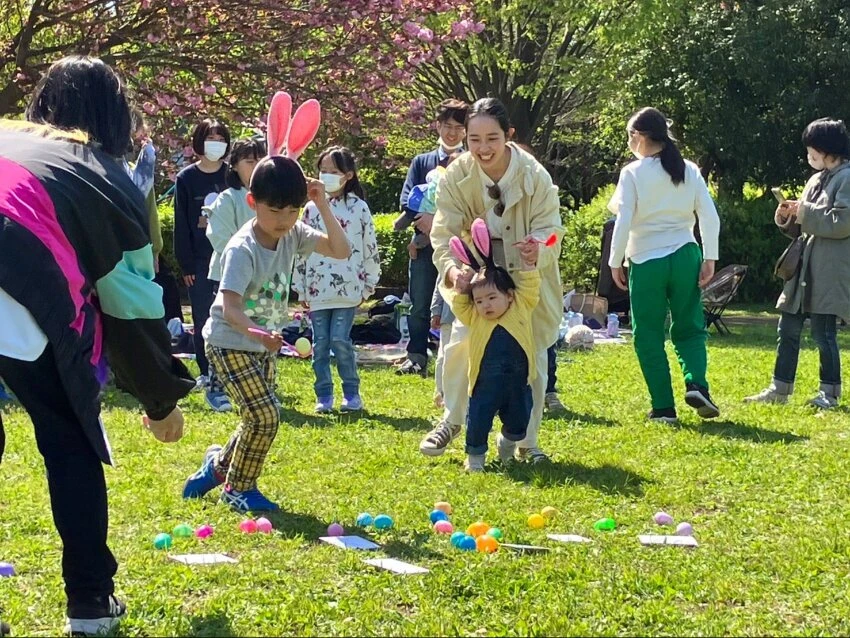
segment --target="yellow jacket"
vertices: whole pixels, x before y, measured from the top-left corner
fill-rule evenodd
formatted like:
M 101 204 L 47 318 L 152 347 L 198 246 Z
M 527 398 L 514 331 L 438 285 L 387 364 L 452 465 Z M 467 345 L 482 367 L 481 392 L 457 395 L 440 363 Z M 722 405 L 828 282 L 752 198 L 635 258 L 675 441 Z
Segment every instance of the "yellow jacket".
M 468 327 L 469 357 L 469 380 L 468 387 L 470 396 L 475 386 L 486 347 L 496 326 L 502 326 L 519 344 L 527 356 L 529 373 L 528 378 L 529 385 L 536 377 L 536 350 L 532 327 L 532 314 L 538 304 L 541 279 L 538 271 L 521 271 L 513 275 L 517 287 L 514 293 L 514 299 L 507 311 L 498 320 L 489 320 L 479 315 L 469 294 L 459 293 L 454 289 L 449 289 L 447 300 L 457 318 Z
M 516 155 L 520 163 L 513 184 L 499 184 L 505 194 L 505 207 L 502 231 L 506 263 L 498 263 L 514 275 L 521 271 L 522 263 L 518 249 L 512 245 L 530 235 L 544 241 L 554 232 L 559 240 L 551 247 L 541 246 L 537 266 L 541 279 L 539 304 L 531 317 L 536 351 L 547 348 L 557 340 L 559 327 L 563 314 L 563 300 L 558 261 L 564 230 L 561 224 L 560 207 L 557 190 L 545 168 L 529 154 L 509 142 L 510 151 Z M 475 218 L 485 218 L 482 183 L 472 155 L 467 151 L 448 166 L 445 177 L 438 185 L 436 197 L 437 210 L 430 237 L 434 252 L 433 259 L 440 275 L 440 291 L 447 294 L 445 276 L 451 266 L 460 266 L 450 253 L 449 242 L 452 236 L 459 236 L 472 247 L 469 230 Z

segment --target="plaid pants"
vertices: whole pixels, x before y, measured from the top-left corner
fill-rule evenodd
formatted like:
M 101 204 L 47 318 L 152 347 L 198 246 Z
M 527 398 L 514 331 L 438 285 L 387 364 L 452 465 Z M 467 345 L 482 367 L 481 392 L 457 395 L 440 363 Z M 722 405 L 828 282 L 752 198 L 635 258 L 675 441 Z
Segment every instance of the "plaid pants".
M 226 476 L 226 483 L 236 490 L 242 491 L 254 488 L 261 473 L 266 456 L 275 438 L 279 423 L 279 410 L 275 402 L 276 355 L 269 352 L 260 353 L 219 348 L 206 344 L 206 353 L 217 372 L 226 392 L 240 409 L 241 423 L 218 455 L 215 464 L 216 473 Z

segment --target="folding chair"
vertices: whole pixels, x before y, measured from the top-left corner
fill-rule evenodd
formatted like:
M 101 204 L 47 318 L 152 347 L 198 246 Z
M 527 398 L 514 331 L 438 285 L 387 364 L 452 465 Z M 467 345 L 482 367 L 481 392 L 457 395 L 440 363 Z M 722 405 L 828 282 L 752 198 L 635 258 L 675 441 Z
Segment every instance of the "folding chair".
M 744 265 L 732 264 L 721 269 L 703 289 L 703 303 L 705 320 L 707 329 L 714 325 L 720 335 L 731 333 L 722 318 L 723 313 L 730 302 L 736 294 L 747 273 L 748 267 Z

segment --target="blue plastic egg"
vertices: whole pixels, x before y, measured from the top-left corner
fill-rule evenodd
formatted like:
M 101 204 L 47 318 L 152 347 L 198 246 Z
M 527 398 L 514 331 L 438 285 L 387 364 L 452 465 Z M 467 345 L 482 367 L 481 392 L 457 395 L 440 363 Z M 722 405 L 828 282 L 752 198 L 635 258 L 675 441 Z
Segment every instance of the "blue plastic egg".
M 373 524 L 373 518 L 371 514 L 366 512 L 363 512 L 358 515 L 356 519 L 356 525 L 359 527 L 367 527 Z
M 464 551 L 476 551 L 476 541 L 472 536 L 468 535 L 464 535 L 464 537 L 459 541 L 458 548 Z
M 387 515 L 384 514 L 376 516 L 374 520 L 374 524 L 375 528 L 379 530 L 383 530 L 392 528 L 394 523 L 392 518 Z
M 443 511 L 439 510 L 434 510 L 430 513 L 429 517 L 432 524 L 436 523 L 437 521 L 444 520 L 448 520 L 448 516 Z
M 459 547 L 460 541 L 466 536 L 462 531 L 457 531 L 452 534 L 450 538 L 451 544 L 455 547 Z

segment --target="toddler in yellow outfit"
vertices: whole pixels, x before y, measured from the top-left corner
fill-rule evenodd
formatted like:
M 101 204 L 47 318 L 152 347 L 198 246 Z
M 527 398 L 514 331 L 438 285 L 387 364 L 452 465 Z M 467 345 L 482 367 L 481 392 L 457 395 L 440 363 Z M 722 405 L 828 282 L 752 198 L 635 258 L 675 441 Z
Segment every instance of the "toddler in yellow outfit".
M 476 272 L 458 280 L 454 288 L 446 290 L 454 315 L 469 328 L 469 381 L 470 395 L 466 434 L 467 472 L 483 471 L 488 439 L 494 417 L 498 414 L 502 422 L 501 434 L 497 437 L 498 456 L 505 463 L 512 459 L 517 443 L 525 438 L 532 408 L 532 393 L 530 384 L 537 376 L 531 316 L 539 300 L 540 277 L 535 264 L 525 262 L 515 281 L 505 269 L 495 265 L 490 248 L 490 239 L 484 220 L 476 219 L 471 228 L 473 241 L 484 263 L 480 265 L 472 250 L 457 237 L 452 238 L 450 246 L 455 257 Z

